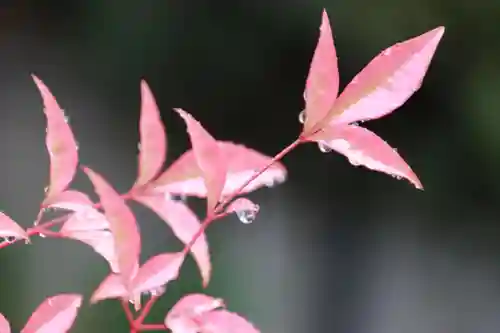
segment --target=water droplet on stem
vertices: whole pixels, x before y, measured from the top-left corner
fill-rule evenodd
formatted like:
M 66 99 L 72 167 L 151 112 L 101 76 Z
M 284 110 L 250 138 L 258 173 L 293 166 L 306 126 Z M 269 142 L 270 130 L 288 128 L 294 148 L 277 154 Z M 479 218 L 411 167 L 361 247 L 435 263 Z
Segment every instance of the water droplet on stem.
M 318 143 L 318 147 L 321 152 L 323 153 L 327 153 L 332 151 L 332 148 L 329 146 L 323 141 L 319 141 Z

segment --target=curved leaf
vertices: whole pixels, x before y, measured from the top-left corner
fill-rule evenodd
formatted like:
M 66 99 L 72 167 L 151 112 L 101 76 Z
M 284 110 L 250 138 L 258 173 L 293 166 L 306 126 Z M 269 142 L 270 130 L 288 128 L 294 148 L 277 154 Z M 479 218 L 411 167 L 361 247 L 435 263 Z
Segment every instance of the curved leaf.
M 216 310 L 203 315 L 201 321 L 201 331 L 205 332 L 222 333 L 231 333 L 235 332 L 242 333 L 259 333 L 260 331 L 255 328 L 251 323 L 244 318 L 235 313 L 224 310 Z
M 128 296 L 128 292 L 123 284 L 121 276 L 117 274 L 112 273 L 107 276 L 101 283 L 91 296 L 90 303 L 94 304 L 105 299 L 118 298 L 126 299 Z
M 61 294 L 46 299 L 33 313 L 24 327 L 21 331 L 21 333 L 66 333 L 71 327 L 77 315 L 78 310 L 82 302 L 82 296 L 75 294 Z
M 50 184 L 45 198 L 49 198 L 54 195 L 65 190 L 74 177 L 78 163 L 78 147 L 71 129 L 63 112 L 56 100 L 46 85 L 36 76 L 32 75 L 33 79 L 39 90 L 43 99 L 44 106 L 44 110 L 47 120 L 46 144 L 50 157 Z
M 218 143 L 203 127 L 203 126 L 188 113 L 181 109 L 174 109 L 185 121 L 197 164 L 203 175 L 204 182 L 207 189 L 207 214 L 211 214 L 220 200 L 226 179 L 227 169 L 227 163 L 224 154 L 220 151 Z
M 196 160 L 195 155 L 193 150 L 189 150 L 179 157 L 152 185 L 153 189 L 158 192 L 166 192 L 191 196 L 203 197 L 207 197 L 207 190 L 203 179 L 203 175 L 198 166 Z M 221 196 L 227 196 L 232 194 L 237 190 L 253 175 L 262 168 L 270 163 L 272 158 L 242 145 L 230 142 L 218 141 L 219 148 L 224 154 L 227 164 L 227 174 L 223 191 Z M 264 172 L 257 178 L 245 187 L 241 193 L 248 193 L 258 189 L 264 186 L 271 186 L 285 181 L 288 172 L 282 163 L 277 162 Z
M 77 231 L 85 231 L 102 230 L 109 229 L 110 227 L 109 223 L 105 216 L 94 208 L 86 208 L 88 209 L 83 209 L 72 214 L 63 225 L 60 231 L 64 233 L 69 233 Z
M 189 294 L 180 299 L 171 309 L 165 318 L 165 325 L 174 333 L 196 333 L 200 331 L 199 322 L 198 320 L 202 315 L 221 307 L 224 307 L 224 302 L 220 299 L 215 298 L 202 294 Z
M 145 185 L 155 177 L 162 167 L 165 160 L 166 154 L 167 144 L 165 131 L 157 105 L 153 95 L 145 80 L 141 81 L 141 106 L 140 129 L 139 173 L 134 187 Z
M 13 220 L 8 216 L 2 212 L 0 212 L 0 237 L 13 237 L 17 238 L 28 239 L 29 237 L 25 230 L 21 227 Z
M 422 189 L 422 185 L 418 178 L 408 165 L 400 156 L 395 149 L 390 146 L 382 139 L 372 132 L 364 128 L 353 125 L 338 125 L 336 126 L 330 126 L 312 137 L 311 139 L 340 153 L 347 157 L 350 163 L 356 166 L 362 165 L 372 170 L 383 172 L 397 178 L 406 178 L 417 188 Z
M 3 314 L 0 314 L 0 333 L 10 333 L 11 331 L 10 325 L 8 321 Z
M 169 225 L 177 238 L 185 244 L 189 243 L 200 228 L 201 224 L 198 218 L 190 208 L 183 203 L 171 200 L 164 196 L 154 195 L 143 195 L 134 197 L 134 199 L 152 210 Z M 204 286 L 207 286 L 210 279 L 211 267 L 208 243 L 206 239 L 205 233 L 202 233 L 193 245 L 190 250 L 198 266 L 202 276 Z
M 183 253 L 179 252 L 180 253 L 166 253 L 155 256 L 151 258 L 139 268 L 138 272 L 133 281 L 133 290 L 134 294 L 139 294 L 165 285 L 178 277 L 179 271 L 185 257 Z
M 339 85 L 339 77 L 337 57 L 330 25 L 326 11 L 324 10 L 322 16 L 322 22 L 320 28 L 320 34 L 311 64 L 307 80 L 304 94 L 306 101 L 304 131 L 306 132 L 325 117 L 333 105 L 338 93 Z
M 102 176 L 88 168 L 83 169 L 93 184 L 96 192 L 99 195 L 106 218 L 110 225 L 110 229 L 113 235 L 114 239 L 115 252 L 117 257 L 120 274 L 122 276 L 124 285 L 128 288 L 134 272 L 137 268 L 141 247 L 141 242 L 138 227 L 134 215 L 121 196 L 106 182 Z
M 379 118 L 391 112 L 402 105 L 415 91 L 419 89 L 439 42 L 444 34 L 444 27 L 439 27 L 424 34 L 394 45 L 383 51 L 370 62 L 348 85 L 336 101 L 328 116 L 330 122 L 341 123 L 348 123 Z
M 73 190 L 67 190 L 62 192 L 58 193 L 44 201 L 44 206 L 52 208 L 59 208 L 68 210 L 77 211 L 75 212 L 86 210 L 93 207 L 93 203 L 86 194 L 79 191 Z

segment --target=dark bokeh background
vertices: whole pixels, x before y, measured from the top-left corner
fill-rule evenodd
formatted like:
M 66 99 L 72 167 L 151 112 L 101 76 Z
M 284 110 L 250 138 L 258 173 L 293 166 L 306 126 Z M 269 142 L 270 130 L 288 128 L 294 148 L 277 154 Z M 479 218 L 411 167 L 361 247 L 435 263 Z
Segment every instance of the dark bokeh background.
M 366 124 L 397 148 L 420 177 L 426 189 L 424 193 L 384 175 L 353 167 L 341 155 L 320 153 L 315 145 L 303 146 L 283 160 L 289 169 L 289 180 L 279 187 L 257 191 L 250 197 L 262 206 L 258 220 L 250 225 L 240 224 L 234 216 L 208 230 L 214 262 L 214 277 L 206 293 L 225 298 L 231 310 L 242 313 L 266 333 L 332 332 L 389 333 L 492 333 L 500 330 L 500 199 L 500 130 L 500 97 L 499 4 L 496 0 L 456 1 L 447 0 L 311 1 L 300 0 L 204 1 L 179 0 L 105 1 L 0 1 L 0 180 L 0 208 L 25 226 L 32 224 L 47 181 L 49 159 L 44 147 L 45 123 L 40 98 L 29 75 L 36 72 L 51 89 L 68 115 L 79 142 L 81 162 L 103 173 L 120 190 L 127 190 L 136 175 L 140 78 L 146 78 L 155 94 L 169 135 L 169 163 L 190 146 L 183 123 L 170 109 L 179 106 L 194 114 L 218 139 L 238 141 L 272 156 L 295 138 L 301 128 L 296 118 L 303 106 L 303 86 L 318 34 L 322 7 L 327 8 L 335 35 L 343 87 L 377 52 L 394 43 L 422 33 L 441 24 L 447 29 L 423 86 L 408 103 L 388 117 Z M 10 319 L 15 331 L 19 331 L 35 307 L 46 297 L 62 292 L 79 292 L 88 297 L 107 273 L 107 264 L 88 247 L 72 241 L 36 239 L 31 246 L 16 245 L 0 251 L 0 311 Z M 72 332 L 127 332 L 127 325 L 118 302 L 109 301 L 90 307 L 85 302 Z M 162 222 L 147 210 L 135 206 L 144 238 L 143 258 L 181 246 Z M 184 293 L 202 291 L 192 259 L 151 314 L 151 321 L 161 321 L 169 307 Z M 87 178 L 79 174 L 73 187 L 91 191 Z

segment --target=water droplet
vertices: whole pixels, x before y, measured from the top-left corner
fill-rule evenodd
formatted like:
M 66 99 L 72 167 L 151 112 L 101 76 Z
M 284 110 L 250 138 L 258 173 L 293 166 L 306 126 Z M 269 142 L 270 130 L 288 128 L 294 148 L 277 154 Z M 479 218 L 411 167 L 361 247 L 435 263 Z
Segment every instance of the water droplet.
M 69 117 L 65 115 L 64 118 L 65 122 L 68 123 L 69 123 Z
M 49 188 L 47 185 L 44 189 L 44 192 L 47 193 L 49 189 Z
M 38 234 L 41 238 L 45 238 L 48 237 L 44 234 L 40 232 Z
M 332 148 L 329 146 L 323 141 L 319 141 L 318 143 L 318 147 L 321 152 L 323 153 L 327 153 L 332 151 Z
M 141 143 L 138 143 L 137 147 L 140 152 L 141 149 Z
M 149 291 L 150 295 L 153 296 L 158 297 L 165 293 L 167 287 L 161 286 L 150 290 Z
M 359 166 L 360 164 L 360 162 L 358 160 L 349 158 L 348 160 L 351 165 L 355 166 Z
M 249 224 L 253 222 L 255 219 L 257 214 L 260 209 L 260 205 L 255 204 L 253 208 L 251 209 L 237 211 L 236 213 L 240 221 L 245 224 Z
M 383 54 L 385 56 L 387 56 L 391 54 L 392 50 L 393 49 L 389 48 L 385 50 L 384 49 Z
M 13 243 L 16 239 L 16 237 L 12 236 L 5 236 L 3 237 L 4 241 L 4 242 L 11 243 Z
M 300 123 L 303 124 L 304 124 L 306 116 L 305 114 L 305 110 L 304 110 L 299 113 L 299 117 L 298 118 Z

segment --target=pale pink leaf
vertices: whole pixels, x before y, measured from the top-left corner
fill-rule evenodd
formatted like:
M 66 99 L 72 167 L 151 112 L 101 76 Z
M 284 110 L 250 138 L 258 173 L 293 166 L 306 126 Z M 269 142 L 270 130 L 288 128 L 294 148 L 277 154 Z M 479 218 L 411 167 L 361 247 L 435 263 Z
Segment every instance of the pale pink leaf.
M 21 227 L 13 220 L 3 212 L 0 212 L 0 237 L 12 237 L 17 238 L 28 239 L 29 237 L 25 230 Z
M 139 268 L 138 272 L 133 281 L 133 290 L 134 294 L 140 294 L 140 293 L 156 289 L 165 285 L 171 281 L 177 279 L 180 268 L 185 258 L 184 253 L 181 252 L 177 253 L 166 253 L 154 256 L 145 263 Z
M 185 244 L 189 243 L 200 228 L 201 224 L 198 218 L 188 206 L 181 202 L 174 201 L 169 199 L 165 196 L 155 195 L 143 195 L 134 197 L 134 199 L 151 209 L 169 225 L 177 238 Z M 200 270 L 202 277 L 204 286 L 208 285 L 210 279 L 211 267 L 208 243 L 206 239 L 205 233 L 202 233 L 193 245 L 190 250 Z
M 152 185 L 157 192 L 166 192 L 191 196 L 203 197 L 207 197 L 207 190 L 203 179 L 203 175 L 198 167 L 193 150 L 189 150 L 178 158 Z M 224 154 L 227 164 L 227 174 L 222 196 L 227 196 L 232 194 L 237 190 L 251 177 L 258 171 L 271 163 L 272 158 L 242 145 L 230 142 L 218 141 L 219 148 Z M 287 171 L 283 164 L 276 162 L 269 167 L 266 171 L 245 187 L 241 193 L 248 193 L 258 189 L 264 186 L 271 186 L 284 182 L 287 176 Z
M 93 304 L 106 299 L 117 298 L 125 299 L 128 297 L 128 293 L 122 281 L 121 276 L 117 274 L 111 273 L 105 278 L 94 292 L 91 297 L 90 302 Z
M 41 94 L 44 105 L 44 110 L 47 120 L 46 144 L 50 157 L 50 184 L 45 198 L 49 198 L 54 195 L 65 190 L 74 177 L 78 163 L 78 148 L 72 131 L 65 116 L 63 111 L 46 85 L 37 76 L 31 75 Z
M 141 83 L 141 107 L 140 130 L 139 173 L 134 187 L 145 185 L 155 177 L 162 167 L 165 160 L 166 154 L 167 144 L 165 131 L 156 102 L 152 93 L 144 79 Z
M 106 216 L 95 209 L 91 207 L 87 207 L 87 209 L 82 209 L 70 215 L 69 217 L 61 229 L 61 233 L 62 232 L 68 233 L 76 231 L 85 231 L 100 230 L 109 229 L 110 226 Z
M 68 210 L 77 211 L 75 212 L 86 210 L 93 207 L 93 203 L 87 195 L 79 191 L 73 190 L 67 190 L 62 192 L 58 193 L 44 201 L 44 206 L 52 208 L 59 208 Z
M 88 168 L 84 169 L 94 186 L 96 193 L 99 195 L 104 212 L 114 238 L 115 253 L 117 257 L 120 274 L 122 276 L 124 285 L 128 286 L 138 263 L 141 247 L 141 242 L 138 227 L 133 213 L 126 203 L 124 199 L 106 182 L 102 176 Z
M 118 259 L 116 255 L 113 235 L 110 231 L 106 230 L 61 230 L 61 233 L 64 237 L 73 239 L 78 240 L 90 246 L 108 262 L 112 271 L 116 273 L 120 273 L 120 269 Z
M 260 331 L 254 327 L 251 323 L 244 318 L 235 313 L 224 310 L 216 310 L 202 315 L 201 322 L 201 331 L 208 333 L 232 333 L 236 332 L 241 333 L 259 333 Z
M 329 114 L 330 121 L 337 123 L 348 123 L 379 118 L 391 112 L 402 105 L 413 93 L 419 89 L 438 45 L 444 33 L 444 27 L 439 27 L 424 34 L 394 45 L 383 51 L 377 56 L 355 77 L 338 98 Z
M 0 314 L 0 333 L 10 333 L 11 331 L 10 325 L 8 321 L 3 314 Z
M 218 142 L 203 128 L 201 124 L 188 113 L 181 109 L 174 109 L 185 121 L 197 164 L 203 175 L 204 182 L 207 189 L 207 213 L 211 214 L 221 197 L 226 179 L 227 169 L 227 162 L 223 153 L 219 148 Z
M 71 327 L 77 315 L 78 310 L 82 303 L 82 296 L 75 294 L 61 294 L 46 299 L 33 313 L 20 333 L 66 333 Z
M 190 294 L 180 299 L 171 309 L 168 313 L 165 319 L 165 325 L 174 333 L 196 333 L 200 331 L 199 323 L 198 319 L 200 319 L 202 315 L 221 307 L 224 307 L 224 302 L 220 299 L 215 298 L 202 294 Z
M 317 142 L 346 156 L 351 164 L 356 166 L 361 165 L 373 170 L 383 172 L 397 178 L 405 178 L 411 182 L 416 188 L 422 189 L 422 185 L 418 178 L 409 166 L 400 156 L 395 149 L 390 146 L 382 139 L 372 132 L 364 128 L 353 125 L 332 125 L 315 134 L 311 139 Z
M 333 105 L 338 93 L 339 85 L 339 76 L 336 51 L 328 16 L 324 9 L 322 16 L 322 22 L 320 28 L 320 34 L 311 64 L 306 84 L 304 95 L 306 101 L 305 116 L 304 131 L 307 131 L 324 118 Z

